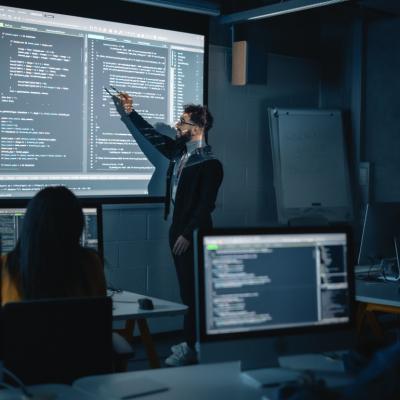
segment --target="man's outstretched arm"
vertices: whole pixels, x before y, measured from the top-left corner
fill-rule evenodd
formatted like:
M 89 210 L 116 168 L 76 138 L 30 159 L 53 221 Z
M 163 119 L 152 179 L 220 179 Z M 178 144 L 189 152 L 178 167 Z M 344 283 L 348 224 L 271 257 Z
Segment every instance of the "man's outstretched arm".
M 134 128 L 142 134 L 161 154 L 170 159 L 174 158 L 180 153 L 180 149 L 175 140 L 167 136 L 160 133 L 134 110 L 132 97 L 125 93 L 121 93 L 117 96 L 112 96 L 117 110 L 121 114 L 121 119 L 125 124 L 132 135 L 134 136 Z

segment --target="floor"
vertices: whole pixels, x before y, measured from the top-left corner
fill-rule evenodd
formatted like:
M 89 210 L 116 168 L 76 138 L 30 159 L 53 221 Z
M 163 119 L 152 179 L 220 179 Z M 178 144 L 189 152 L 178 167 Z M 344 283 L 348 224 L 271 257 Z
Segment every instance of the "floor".
M 164 361 L 171 353 L 170 347 L 176 344 L 183 342 L 184 340 L 181 332 L 177 331 L 178 332 L 172 332 L 154 335 L 152 336 L 154 341 L 159 358 L 161 363 L 161 367 L 167 367 Z M 135 338 L 132 345 L 135 352 L 135 357 L 128 362 L 128 371 L 135 371 L 149 369 L 149 366 L 147 358 L 144 347 L 141 342 L 139 338 Z

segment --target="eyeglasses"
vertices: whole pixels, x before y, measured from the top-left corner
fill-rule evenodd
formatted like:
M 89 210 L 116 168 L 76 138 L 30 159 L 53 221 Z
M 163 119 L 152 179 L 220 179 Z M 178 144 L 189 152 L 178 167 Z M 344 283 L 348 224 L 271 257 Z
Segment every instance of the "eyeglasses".
M 185 121 L 186 120 L 182 117 L 180 117 L 177 122 L 177 124 L 182 125 L 186 124 L 191 126 L 195 126 L 197 125 L 191 122 Z

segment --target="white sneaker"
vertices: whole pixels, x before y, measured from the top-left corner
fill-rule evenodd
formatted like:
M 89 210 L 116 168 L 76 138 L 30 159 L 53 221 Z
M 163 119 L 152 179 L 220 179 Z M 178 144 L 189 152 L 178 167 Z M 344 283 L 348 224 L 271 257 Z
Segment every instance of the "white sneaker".
M 169 366 L 180 366 L 196 364 L 198 363 L 197 352 L 189 347 L 186 342 L 179 345 L 173 346 L 175 351 L 164 361 Z
M 171 352 L 174 354 L 181 354 L 183 350 L 187 344 L 186 342 L 183 342 L 176 345 L 171 346 Z

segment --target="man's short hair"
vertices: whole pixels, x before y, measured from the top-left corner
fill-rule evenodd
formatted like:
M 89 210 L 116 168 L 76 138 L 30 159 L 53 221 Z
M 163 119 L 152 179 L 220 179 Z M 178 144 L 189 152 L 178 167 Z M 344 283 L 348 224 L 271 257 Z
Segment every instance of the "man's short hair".
M 213 118 L 211 114 L 206 106 L 192 104 L 184 105 L 184 112 L 190 115 L 190 120 L 201 128 L 203 128 L 206 132 L 212 128 L 213 122 Z

